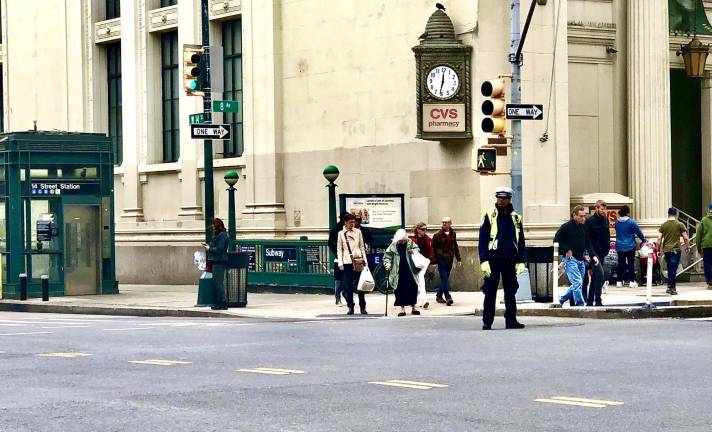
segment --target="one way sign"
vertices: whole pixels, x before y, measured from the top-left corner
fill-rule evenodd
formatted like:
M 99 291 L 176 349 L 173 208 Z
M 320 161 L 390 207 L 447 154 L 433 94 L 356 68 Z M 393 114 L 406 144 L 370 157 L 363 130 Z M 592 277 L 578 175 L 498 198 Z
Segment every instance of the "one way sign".
M 215 124 L 211 125 L 199 124 L 191 124 L 191 139 L 206 139 L 227 140 L 231 139 L 231 125 L 227 124 Z
M 543 120 L 543 105 L 537 104 L 506 104 L 506 118 L 512 120 Z

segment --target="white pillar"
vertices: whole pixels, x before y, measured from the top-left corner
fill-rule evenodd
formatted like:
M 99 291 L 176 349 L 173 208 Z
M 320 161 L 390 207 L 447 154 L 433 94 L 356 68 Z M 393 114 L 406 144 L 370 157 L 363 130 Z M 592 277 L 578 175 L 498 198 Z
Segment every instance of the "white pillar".
M 634 201 L 633 217 L 643 221 L 652 221 L 664 217 L 666 208 L 671 205 L 671 157 L 670 134 L 670 77 L 669 52 L 668 1 L 664 0 L 628 0 L 628 161 L 629 194 Z

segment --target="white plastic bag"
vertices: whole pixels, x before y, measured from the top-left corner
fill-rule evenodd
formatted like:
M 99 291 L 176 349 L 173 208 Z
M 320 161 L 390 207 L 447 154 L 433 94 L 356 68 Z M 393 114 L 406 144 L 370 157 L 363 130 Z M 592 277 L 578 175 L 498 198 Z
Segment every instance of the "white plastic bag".
M 206 267 L 206 252 L 205 250 L 199 251 L 201 250 L 194 252 L 194 264 L 197 265 L 199 271 L 205 271 Z
M 359 281 L 357 286 L 357 290 L 363 292 L 372 292 L 375 286 L 375 282 L 373 277 L 368 267 L 366 266 L 360 275 Z
M 430 260 L 419 253 L 419 251 L 414 250 L 412 254 L 411 253 L 411 258 L 416 268 L 421 269 L 427 268 L 430 264 Z
M 212 279 L 212 273 L 210 272 L 206 272 L 204 271 L 201 276 L 200 279 Z

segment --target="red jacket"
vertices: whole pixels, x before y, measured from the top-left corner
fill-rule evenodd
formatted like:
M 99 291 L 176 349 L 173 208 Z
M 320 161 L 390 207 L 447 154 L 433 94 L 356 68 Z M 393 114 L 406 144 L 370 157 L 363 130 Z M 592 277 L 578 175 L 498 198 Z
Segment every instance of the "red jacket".
M 418 246 L 420 254 L 429 259 L 433 262 L 434 260 L 434 252 L 432 246 L 432 240 L 426 233 L 424 236 L 420 237 L 413 235 L 409 237 L 414 243 Z

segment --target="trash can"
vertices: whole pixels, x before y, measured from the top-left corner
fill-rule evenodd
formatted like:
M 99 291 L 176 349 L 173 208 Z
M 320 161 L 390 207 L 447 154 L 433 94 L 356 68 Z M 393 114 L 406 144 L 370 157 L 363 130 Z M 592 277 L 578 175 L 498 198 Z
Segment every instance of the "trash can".
M 527 267 L 529 270 L 530 281 L 532 289 L 532 296 L 535 302 L 552 302 L 553 298 L 553 246 L 543 247 L 531 246 L 526 248 Z
M 247 304 L 247 282 L 249 261 L 250 253 L 246 252 L 228 252 L 228 262 L 225 274 L 225 284 L 228 307 L 245 307 Z

